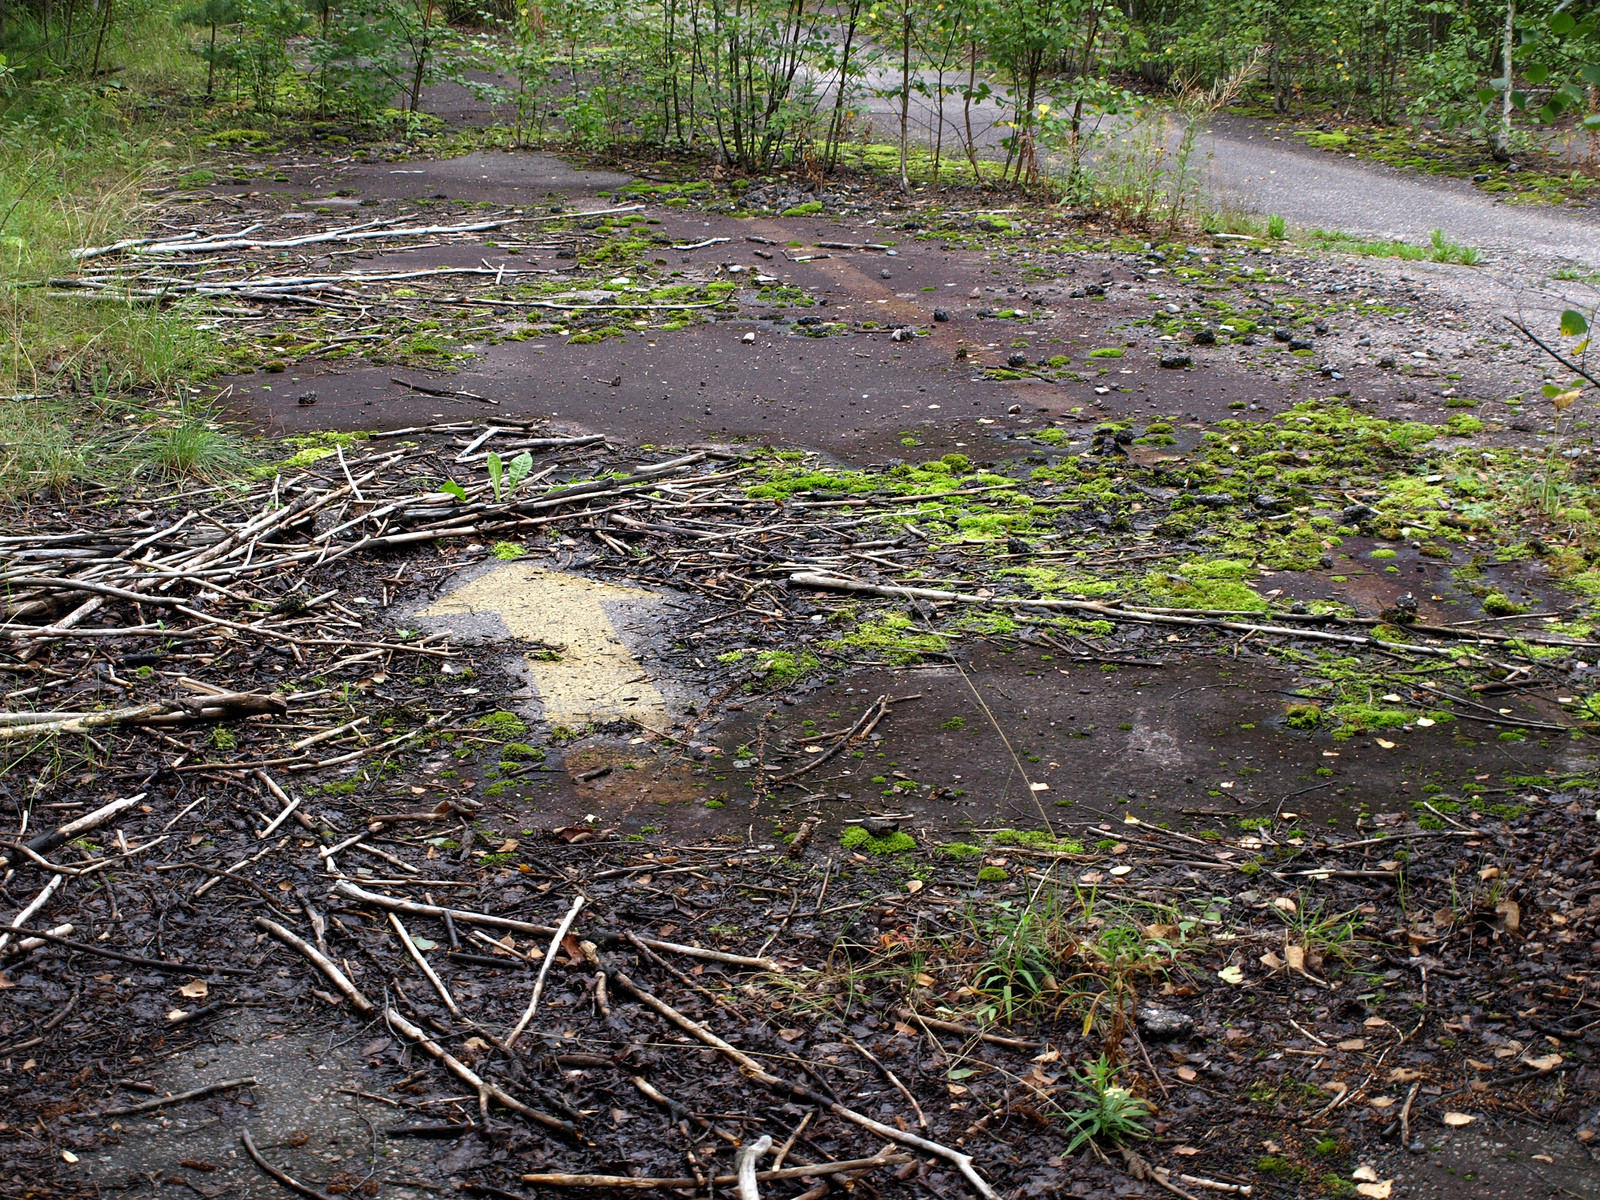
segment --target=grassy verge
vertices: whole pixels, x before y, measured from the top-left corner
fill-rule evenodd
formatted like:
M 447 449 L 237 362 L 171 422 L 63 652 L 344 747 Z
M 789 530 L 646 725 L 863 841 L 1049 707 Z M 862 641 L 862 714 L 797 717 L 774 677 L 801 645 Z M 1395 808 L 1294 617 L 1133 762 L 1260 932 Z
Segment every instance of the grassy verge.
M 1428 246 L 1386 239 L 1367 239 L 1340 232 L 1317 229 L 1306 235 L 1306 240 L 1316 248 L 1333 250 L 1373 257 L 1389 257 L 1412 261 L 1428 261 L 1472 266 L 1481 263 L 1481 254 L 1473 248 L 1460 245 L 1447 238 L 1441 230 L 1434 230 Z
M 1491 193 L 1512 204 L 1554 205 L 1584 202 L 1594 195 L 1600 180 L 1575 169 L 1539 146 L 1529 146 L 1515 154 L 1513 164 L 1495 162 L 1484 143 L 1477 139 L 1408 127 L 1323 122 L 1314 128 L 1294 129 L 1294 136 L 1314 148 L 1409 170 L 1467 180 L 1480 190 Z
M 218 362 L 214 342 L 183 309 L 91 300 L 54 289 L 49 282 L 74 267 L 74 249 L 115 240 L 140 227 L 145 215 L 144 188 L 191 165 L 180 137 L 182 100 L 198 81 L 198 67 L 169 16 L 154 14 L 113 28 L 101 53 L 117 87 L 92 82 L 74 61 L 16 76 L 0 92 L 0 397 L 0 499 L 17 500 L 92 480 L 104 485 L 169 474 L 211 474 L 242 457 L 238 441 L 189 405 L 186 387 Z M 29 47 L 10 46 L 18 62 L 29 63 Z

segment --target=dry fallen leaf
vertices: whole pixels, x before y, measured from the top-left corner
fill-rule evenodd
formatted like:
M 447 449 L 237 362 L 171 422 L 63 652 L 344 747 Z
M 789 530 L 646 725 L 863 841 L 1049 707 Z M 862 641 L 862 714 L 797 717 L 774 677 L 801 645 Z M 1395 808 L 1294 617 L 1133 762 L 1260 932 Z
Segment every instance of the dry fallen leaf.
M 79 1157 L 69 1150 L 62 1149 L 61 1156 L 64 1161 L 70 1164 L 79 1162 Z
M 1284 961 L 1271 951 L 1268 952 L 1260 956 L 1259 961 L 1263 966 L 1272 971 L 1276 971 L 1282 969 L 1285 965 Z
M 1366 1018 L 1363 1023 L 1366 1028 L 1379 1028 L 1388 1026 L 1390 1023 L 1384 1018 L 1375 1016 Z
M 786 1028 L 779 1030 L 779 1037 L 786 1042 L 791 1043 L 804 1036 L 804 1031 L 797 1028 Z
M 1272 900 L 1272 906 L 1275 908 L 1290 914 L 1297 913 L 1297 904 L 1293 899 L 1286 897 L 1280 897 Z
M 1382 1110 L 1392 1106 L 1396 1103 L 1395 1098 L 1385 1096 L 1372 1098 L 1368 1101 L 1371 1107 Z
M 1386 1080 L 1393 1083 L 1409 1083 L 1421 1078 L 1421 1072 L 1406 1067 L 1395 1067 L 1389 1071 Z
M 1392 1194 L 1393 1180 L 1385 1180 L 1380 1182 L 1370 1183 L 1360 1183 L 1356 1185 L 1356 1192 L 1369 1200 L 1389 1200 Z
M 169 1021 L 176 1021 L 184 1019 L 189 1015 L 187 1011 L 175 1008 L 166 1013 L 166 1019 Z
M 1185 1144 L 1174 1148 L 1174 1153 L 1186 1157 L 1191 1157 L 1199 1155 L 1202 1150 Z
M 1396 743 L 1387 740 L 1380 737 L 1374 739 L 1377 745 L 1384 749 L 1395 749 Z
M 1306 968 L 1306 950 L 1303 946 L 1292 944 L 1286 944 L 1284 954 L 1287 964 L 1291 969 L 1304 972 Z
M 1520 906 L 1515 900 L 1503 900 L 1495 905 L 1495 913 L 1500 919 L 1504 929 L 1512 935 L 1517 935 L 1520 931 Z
M 916 879 L 912 879 L 906 882 L 906 889 L 908 893 L 915 893 L 920 891 L 924 885 L 922 880 Z
M 1109 873 L 1113 876 L 1119 877 L 1124 876 L 1132 872 L 1134 868 L 1127 865 L 1119 865 L 1111 868 Z
M 1186 1066 L 1177 1068 L 1176 1073 L 1179 1079 L 1185 1082 L 1193 1082 L 1197 1077 L 1197 1073 L 1193 1068 Z
M 1528 1058 L 1523 1060 L 1526 1064 L 1541 1073 L 1546 1073 L 1561 1065 L 1564 1060 L 1562 1055 L 1553 1053 L 1536 1058 Z
M 1032 1061 L 1038 1063 L 1042 1063 L 1046 1064 L 1055 1062 L 1059 1060 L 1061 1056 L 1059 1049 L 1052 1047 L 1035 1057 Z
M 195 980 L 178 988 L 179 994 L 189 999 L 198 999 L 206 997 L 208 993 L 208 987 L 204 980 Z
M 1371 1164 L 1363 1163 L 1352 1172 L 1352 1180 L 1358 1182 L 1378 1182 L 1378 1177 L 1376 1170 Z
M 1363 1051 L 1366 1047 L 1366 1043 L 1364 1039 L 1358 1038 L 1343 1040 L 1337 1043 L 1337 1048 L 1342 1051 Z
M 1236 985 L 1241 984 L 1244 978 L 1242 970 L 1238 965 L 1231 965 L 1217 971 L 1217 976 L 1225 982 Z
M 1474 1115 L 1457 1112 L 1446 1112 L 1442 1118 L 1445 1125 L 1451 1127 L 1463 1127 L 1472 1123 L 1477 1119 Z

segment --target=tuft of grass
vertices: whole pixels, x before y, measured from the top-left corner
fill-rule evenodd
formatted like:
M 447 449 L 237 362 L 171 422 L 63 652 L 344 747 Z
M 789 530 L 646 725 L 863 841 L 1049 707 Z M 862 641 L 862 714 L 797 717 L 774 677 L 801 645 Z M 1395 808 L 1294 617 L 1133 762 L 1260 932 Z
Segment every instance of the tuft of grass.
M 62 405 L 53 402 L 23 401 L 0 404 L 0 496 L 10 499 L 62 491 L 69 483 L 88 474 L 88 456 L 85 446 L 75 437 Z
M 1367 239 L 1340 232 L 1316 229 L 1307 236 L 1316 247 L 1367 256 L 1398 258 L 1407 261 L 1430 261 L 1472 266 L 1481 263 L 1481 254 L 1473 248 L 1463 246 L 1448 239 L 1440 229 L 1432 232 L 1429 246 L 1425 247 L 1402 241 L 1383 239 Z
M 155 428 L 149 435 L 149 444 L 142 456 L 166 477 L 214 480 L 243 472 L 250 464 L 238 437 L 220 428 L 202 412 L 190 410 L 183 412 L 176 423 Z
M 1103 1053 L 1085 1072 L 1074 1074 L 1080 1086 L 1073 1094 L 1084 1106 L 1066 1113 L 1066 1130 L 1071 1136 L 1065 1154 L 1072 1154 L 1087 1141 L 1104 1141 L 1119 1145 L 1150 1136 L 1142 1121 L 1152 1113 L 1148 1103 L 1113 1082 L 1121 1068 L 1114 1067 Z

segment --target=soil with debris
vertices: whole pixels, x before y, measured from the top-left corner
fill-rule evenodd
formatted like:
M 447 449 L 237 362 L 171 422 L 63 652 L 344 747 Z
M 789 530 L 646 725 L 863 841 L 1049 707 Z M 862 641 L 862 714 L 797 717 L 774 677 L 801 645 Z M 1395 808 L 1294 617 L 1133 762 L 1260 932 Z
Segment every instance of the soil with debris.
M 89 257 L 72 287 L 118 295 L 187 280 L 239 374 L 213 390 L 281 439 L 242 486 L 152 485 L 109 503 L 54 501 L 13 515 L 0 555 L 9 582 L 3 894 L 14 930 L 0 949 L 0 1195 L 595 1195 L 654 1179 L 685 1196 L 731 1186 L 739 1150 L 765 1134 L 794 1175 L 760 1182 L 764 1195 L 1522 1196 L 1599 1194 L 1595 854 L 1592 477 L 1587 436 L 1541 417 L 1543 362 L 1491 329 L 1457 268 L 1332 259 L 1224 237 L 1144 244 L 1083 213 L 991 210 L 980 196 L 905 200 L 864 183 L 815 188 L 591 175 L 537 154 L 332 165 L 309 150 L 277 165 L 240 153 L 229 182 L 168 196 L 149 244 Z M 555 578 L 612 585 L 592 603 L 599 651 L 529 633 L 557 617 L 477 601 L 508 571 L 529 596 Z M 611 663 L 616 711 L 552 720 L 561 673 Z

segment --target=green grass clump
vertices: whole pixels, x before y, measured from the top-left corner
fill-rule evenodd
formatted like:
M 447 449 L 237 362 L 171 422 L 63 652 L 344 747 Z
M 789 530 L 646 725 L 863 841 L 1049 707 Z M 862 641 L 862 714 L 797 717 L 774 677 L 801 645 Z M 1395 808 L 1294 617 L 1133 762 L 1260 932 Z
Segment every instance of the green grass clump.
M 239 439 L 199 413 L 184 413 L 175 424 L 156 426 L 150 433 L 149 460 L 161 473 L 170 478 L 193 478 L 213 480 L 240 473 L 248 467 L 248 461 Z
M 1299 729 L 1314 729 L 1321 719 L 1322 713 L 1321 706 L 1314 704 L 1289 704 L 1285 710 L 1285 721 L 1289 727 Z
M 1191 559 L 1168 571 L 1153 572 L 1145 578 L 1146 591 L 1174 608 L 1263 611 L 1268 607 L 1267 602 L 1242 581 L 1255 575 L 1253 564 L 1243 559 Z
M 1528 611 L 1528 606 L 1511 600 L 1501 592 L 1493 591 L 1483 598 L 1482 604 L 1483 610 L 1489 616 L 1506 616 L 1517 615 Z
M 884 856 L 912 851 L 916 848 L 915 839 L 902 831 L 896 831 L 882 837 L 875 837 L 860 825 L 848 827 L 841 836 L 840 843 L 843 848 L 849 850 L 862 850 L 873 855 Z
M 1009 878 L 1009 873 L 1003 868 L 996 866 L 984 866 L 977 872 L 977 879 L 980 883 L 997 882 L 1003 882 Z
M 1120 347 L 1106 347 L 1094 349 L 1089 352 L 1088 357 L 1093 358 L 1120 358 L 1124 357 L 1124 349 Z
M 943 637 L 935 633 L 915 632 L 912 619 L 904 614 L 886 614 L 874 620 L 863 621 L 851 632 L 829 644 L 829 649 L 835 651 L 850 648 L 867 651 L 897 665 L 907 665 L 919 661 L 924 655 L 943 653 L 948 645 Z
M 502 711 L 498 711 L 480 717 L 474 723 L 478 728 L 486 730 L 495 736 L 509 739 L 520 736 L 528 732 L 528 726 L 524 720 L 514 713 Z
M 776 689 L 792 685 L 807 676 L 820 665 L 820 658 L 807 651 L 796 652 L 784 651 L 741 651 L 728 652 L 717 656 L 717 662 L 731 665 L 743 662 L 751 654 L 756 658 L 752 679 L 747 686 L 748 690 L 755 691 L 763 687 Z
M 525 555 L 527 549 L 518 543 L 501 541 L 494 544 L 491 551 L 496 559 L 504 561 L 515 560 Z
M 981 847 L 958 841 L 938 845 L 938 852 L 952 858 L 961 859 L 968 859 L 980 856 L 984 852 Z
M 1073 840 L 1059 840 L 1047 831 L 1030 831 L 1011 829 L 1003 829 L 993 834 L 991 840 L 995 846 L 1013 846 L 1044 850 L 1068 854 L 1081 854 L 1084 850 L 1083 843 Z
M 1463 265 L 1477 265 L 1481 260 L 1480 252 L 1449 240 L 1440 229 L 1432 232 L 1429 246 L 1425 247 L 1401 241 L 1381 239 L 1365 239 L 1340 232 L 1317 229 L 1308 234 L 1310 240 L 1320 248 L 1337 250 L 1365 256 L 1398 258 L 1407 261 L 1430 261 Z

